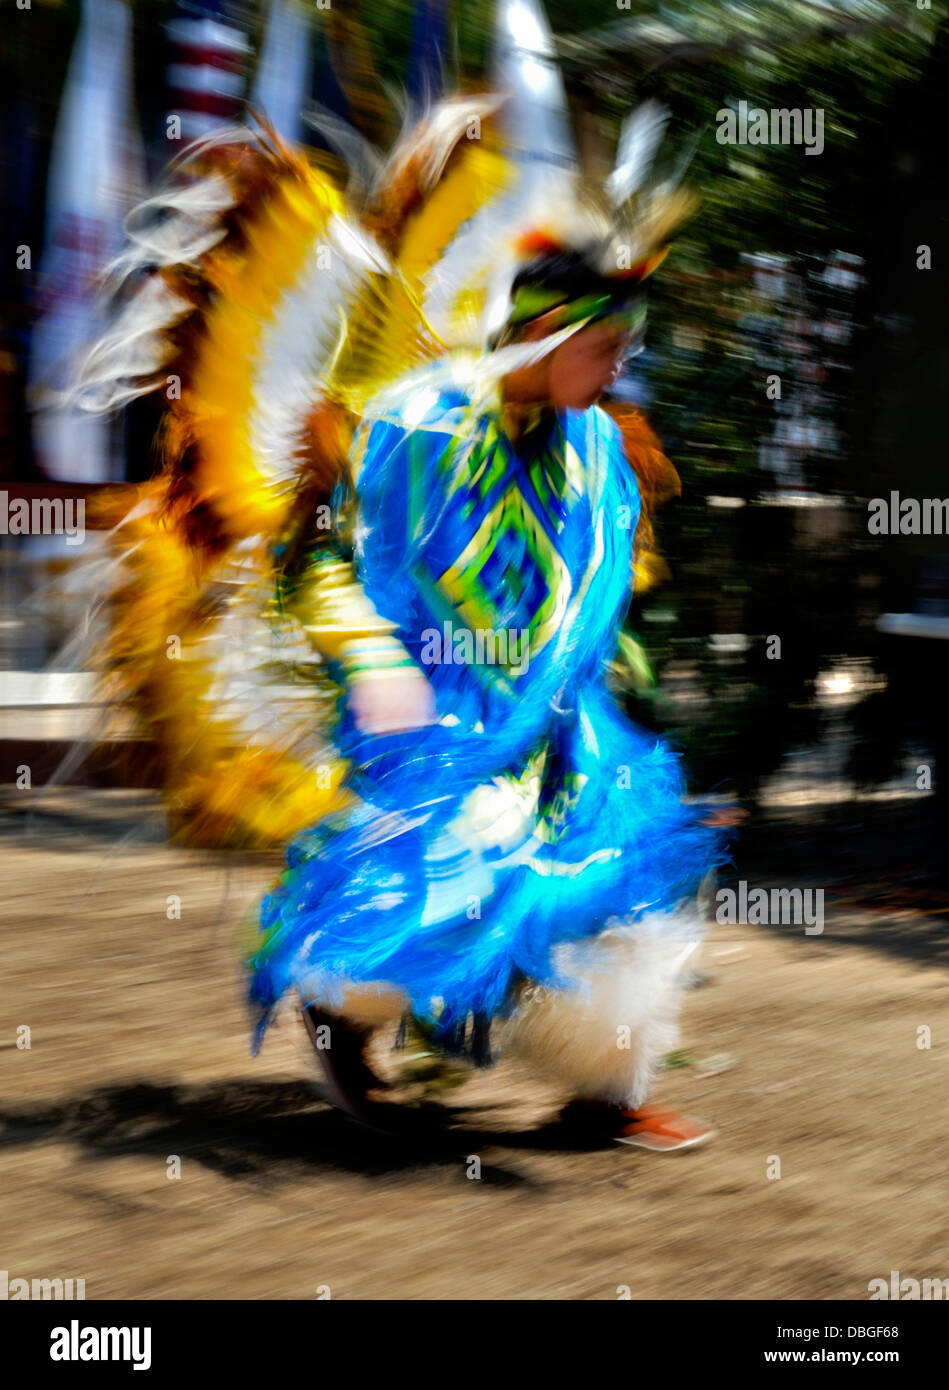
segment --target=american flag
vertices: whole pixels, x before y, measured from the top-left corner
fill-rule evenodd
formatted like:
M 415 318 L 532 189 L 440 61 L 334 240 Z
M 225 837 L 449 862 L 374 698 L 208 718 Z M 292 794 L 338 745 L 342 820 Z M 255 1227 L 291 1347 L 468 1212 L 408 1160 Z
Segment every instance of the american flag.
M 247 35 L 214 0 L 205 0 L 200 5 L 188 4 L 168 25 L 167 33 L 171 48 L 171 60 L 166 72 L 170 100 L 166 133 L 185 142 L 211 133 L 242 118 L 249 46 Z

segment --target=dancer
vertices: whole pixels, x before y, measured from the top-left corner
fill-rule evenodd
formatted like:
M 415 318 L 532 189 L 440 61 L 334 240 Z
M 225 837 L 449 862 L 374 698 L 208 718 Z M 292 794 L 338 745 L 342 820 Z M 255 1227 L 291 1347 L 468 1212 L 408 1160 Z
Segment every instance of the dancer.
M 290 986 L 309 1004 L 308 1026 L 330 1030 L 321 1055 L 339 1101 L 364 1114 L 366 1094 L 377 1082 L 362 1055 L 372 1029 L 410 1013 L 428 1022 L 436 1040 L 455 1042 L 467 1019 L 500 1020 L 501 1049 L 530 1058 L 572 1089 L 588 1121 L 624 1140 L 664 1150 L 689 1146 L 708 1136 L 700 1125 L 644 1106 L 657 1062 L 673 1045 L 680 970 L 694 940 L 695 922 L 684 908 L 717 855 L 715 837 L 685 803 L 675 754 L 622 717 L 604 681 L 628 598 L 640 498 L 619 429 L 595 403 L 619 372 L 640 315 L 642 266 L 612 278 L 599 269 L 603 247 L 563 248 L 548 242 L 522 266 L 513 283 L 510 312 L 490 363 L 452 360 L 414 374 L 370 406 L 353 448 L 355 566 L 319 549 L 286 601 L 347 690 L 347 709 L 335 738 L 355 766 L 356 807 L 307 831 L 290 846 L 287 871 L 260 913 L 264 940 L 252 958 L 252 996 L 265 1017 Z
M 607 200 L 581 206 L 560 174 L 524 191 L 502 142 L 490 138 L 497 98 L 444 101 L 360 184 L 307 162 L 265 129 L 236 131 L 190 150 L 168 188 L 130 220 L 133 244 L 116 271 L 116 292 L 131 299 L 84 365 L 78 399 L 95 410 L 165 387 L 164 469 L 119 521 L 100 614 L 114 615 L 102 663 L 110 696 L 136 713 L 157 750 L 174 830 L 191 844 L 289 845 L 285 875 L 264 902 L 248 958 L 258 1046 L 278 1001 L 295 990 L 322 1058 L 337 1100 L 364 1115 L 376 1079 L 364 1057 L 371 1031 L 409 1015 L 443 1048 L 521 1055 L 564 1084 L 577 1101 L 571 1112 L 621 1141 L 669 1151 L 702 1141 L 703 1127 L 645 1104 L 658 1059 L 673 1046 L 682 967 L 697 939 L 694 892 L 722 851 L 716 834 L 686 801 L 676 754 L 623 717 L 606 683 L 634 573 L 643 562 L 650 531 L 637 481 L 662 470 L 659 446 L 639 416 L 622 431 L 597 404 L 642 327 L 643 283 L 662 258 L 689 199 L 647 178 L 641 144 L 655 145 L 656 113 L 635 114 Z

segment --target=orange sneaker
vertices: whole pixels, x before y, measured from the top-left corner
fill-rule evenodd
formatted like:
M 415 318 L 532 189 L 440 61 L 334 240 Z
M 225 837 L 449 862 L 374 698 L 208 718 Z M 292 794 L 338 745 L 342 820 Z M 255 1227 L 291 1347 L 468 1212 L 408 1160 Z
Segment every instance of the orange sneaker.
M 616 1142 L 657 1152 L 667 1153 L 699 1146 L 714 1137 L 716 1131 L 703 1122 L 657 1106 L 645 1106 L 636 1110 L 625 1110 L 621 1112 L 623 1122 L 619 1133 L 614 1136 Z

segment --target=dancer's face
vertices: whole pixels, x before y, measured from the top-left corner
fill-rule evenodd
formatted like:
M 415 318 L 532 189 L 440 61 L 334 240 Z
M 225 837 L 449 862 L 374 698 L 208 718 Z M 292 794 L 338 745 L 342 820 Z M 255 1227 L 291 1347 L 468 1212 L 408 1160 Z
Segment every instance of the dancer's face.
M 631 335 L 614 321 L 587 327 L 567 339 L 551 356 L 549 383 L 551 402 L 556 409 L 570 408 L 583 409 L 595 403 L 607 388 L 616 381 L 631 343 Z
M 594 404 L 617 378 L 631 346 L 632 335 L 620 320 L 614 319 L 591 325 L 576 332 L 543 360 L 546 367 L 546 394 L 550 404 L 556 409 L 585 409 Z M 536 331 L 525 336 L 545 336 L 543 332 L 537 332 L 542 320 L 531 326 Z

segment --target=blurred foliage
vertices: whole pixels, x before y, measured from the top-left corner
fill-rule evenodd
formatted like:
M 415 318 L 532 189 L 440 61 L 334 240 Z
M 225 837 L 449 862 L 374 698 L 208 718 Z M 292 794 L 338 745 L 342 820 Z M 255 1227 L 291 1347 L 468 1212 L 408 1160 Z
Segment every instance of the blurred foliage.
M 671 167 L 691 154 L 686 180 L 702 193 L 702 207 L 652 284 L 648 359 L 643 364 L 652 391 L 651 414 L 683 478 L 683 497 L 664 513 L 658 530 L 673 570 L 672 582 L 635 604 L 631 620 L 663 679 L 630 697 L 631 712 L 677 738 L 698 786 L 727 786 L 750 798 L 791 747 L 820 738 L 827 726 L 813 698 L 816 673 L 844 657 L 867 658 L 885 672 L 901 651 L 880 646 L 874 619 L 883 606 L 912 606 L 913 546 L 870 546 L 861 499 L 891 485 L 917 496 L 940 470 L 932 453 L 939 436 L 939 370 L 947 365 L 940 331 L 946 285 L 942 267 L 929 278 L 915 266 L 917 244 L 942 242 L 947 204 L 931 191 L 943 187 L 939 110 L 947 70 L 945 40 L 930 12 L 857 3 L 835 8 L 798 3 L 747 5 L 689 2 L 641 6 L 562 45 L 573 95 L 615 120 L 647 94 L 670 108 Z M 802 487 L 842 499 L 834 509 L 707 505 L 711 493 L 748 503 L 775 490 L 775 475 L 762 470 L 765 444 L 776 423 L 765 380 L 779 373 L 785 406 L 806 399 L 802 417 L 818 436 L 797 452 Z M 818 157 L 795 145 L 721 145 L 715 138 L 717 112 L 742 100 L 755 107 L 824 110 L 824 150 Z M 893 767 L 897 722 L 883 717 L 874 730 L 880 766 Z M 859 268 L 859 283 L 846 294 L 825 271 L 841 251 Z M 776 266 L 788 285 L 782 301 L 764 294 L 753 264 Z M 741 634 L 745 643 L 710 643 L 715 634 Z M 773 635 L 781 638 L 780 659 L 767 655 Z

